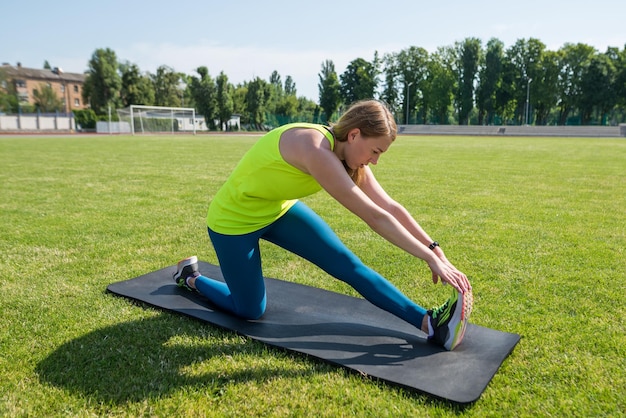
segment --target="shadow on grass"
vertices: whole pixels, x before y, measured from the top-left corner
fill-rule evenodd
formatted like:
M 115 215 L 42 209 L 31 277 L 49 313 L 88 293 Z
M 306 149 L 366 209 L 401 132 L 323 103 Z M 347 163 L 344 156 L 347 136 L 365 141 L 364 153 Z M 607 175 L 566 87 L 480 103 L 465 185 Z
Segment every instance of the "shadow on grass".
M 302 376 L 315 370 L 291 370 L 272 365 L 256 366 L 239 371 L 205 370 L 196 374 L 188 374 L 183 371 L 196 363 L 206 361 L 215 356 L 223 357 L 247 354 L 258 357 L 263 355 L 263 345 L 245 339 L 238 343 L 225 343 L 207 347 L 170 343 L 173 337 L 183 335 L 190 337 L 206 338 L 206 330 L 177 329 L 167 315 L 160 315 L 153 318 L 125 323 L 97 330 L 62 345 L 37 365 L 36 369 L 41 381 L 72 392 L 77 392 L 104 402 L 118 404 L 165 396 L 185 386 L 202 387 L 208 396 L 219 393 L 223 386 L 234 382 L 257 381 L 262 382 L 270 378 Z
M 266 355 L 264 345 L 248 339 L 233 343 L 226 342 L 209 347 L 205 345 L 195 346 L 171 343 L 171 339 L 177 336 L 207 338 L 206 327 L 180 329 L 173 323 L 169 315 L 164 314 L 153 318 L 129 322 L 97 330 L 62 345 L 37 365 L 36 370 L 41 381 L 62 389 L 96 399 L 100 402 L 119 405 L 167 396 L 183 387 L 202 388 L 207 397 L 219 396 L 225 385 L 240 382 L 255 381 L 261 383 L 271 378 L 300 378 L 323 372 L 312 368 L 291 370 L 272 365 L 256 366 L 238 371 L 206 370 L 194 375 L 184 373 L 184 369 L 198 362 L 207 361 L 212 357 L 225 358 L 231 356 L 249 355 L 255 357 Z M 414 391 L 367 376 L 390 390 L 402 392 L 407 396 L 418 398 L 427 405 L 442 407 L 453 413 L 460 413 L 471 405 L 462 405 Z M 328 364 L 303 354 L 302 356 L 323 365 Z M 349 373 L 359 374 L 351 370 L 345 369 Z M 276 348 L 276 352 L 283 352 L 281 348 Z

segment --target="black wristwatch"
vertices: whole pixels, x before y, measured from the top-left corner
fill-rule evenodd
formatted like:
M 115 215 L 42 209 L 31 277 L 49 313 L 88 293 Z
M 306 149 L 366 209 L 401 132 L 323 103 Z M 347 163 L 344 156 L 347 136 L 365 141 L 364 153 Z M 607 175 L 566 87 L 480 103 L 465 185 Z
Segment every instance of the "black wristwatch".
M 428 247 L 430 250 L 434 250 L 436 246 L 437 247 L 440 246 L 438 242 L 437 241 L 433 241 Z

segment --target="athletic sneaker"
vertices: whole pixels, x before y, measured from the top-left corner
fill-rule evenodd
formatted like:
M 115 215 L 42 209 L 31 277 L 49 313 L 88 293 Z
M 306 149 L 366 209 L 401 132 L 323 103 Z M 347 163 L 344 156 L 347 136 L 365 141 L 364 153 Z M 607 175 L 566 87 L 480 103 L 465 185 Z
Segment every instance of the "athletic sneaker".
M 462 341 L 471 310 L 472 310 L 473 298 L 471 291 L 463 293 L 454 290 L 452 296 L 441 306 L 428 311 L 430 324 L 434 332 L 433 335 L 428 337 L 429 341 L 440 345 L 448 350 L 452 350 Z
M 180 260 L 177 265 L 177 270 L 172 277 L 179 287 L 184 288 L 191 291 L 195 291 L 197 290 L 191 287 L 187 284 L 187 278 L 199 275 L 198 269 L 197 258 L 196 256 L 193 256 Z

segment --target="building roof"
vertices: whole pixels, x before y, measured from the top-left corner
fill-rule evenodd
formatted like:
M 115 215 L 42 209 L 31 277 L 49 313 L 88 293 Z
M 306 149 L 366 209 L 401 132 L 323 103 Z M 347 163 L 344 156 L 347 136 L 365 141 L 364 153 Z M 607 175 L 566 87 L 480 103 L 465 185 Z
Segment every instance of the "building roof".
M 67 73 L 58 68 L 50 69 L 35 69 L 22 67 L 21 65 L 15 66 L 4 64 L 0 67 L 9 78 L 21 78 L 33 80 L 76 82 L 84 83 L 86 77 L 85 74 L 75 73 Z

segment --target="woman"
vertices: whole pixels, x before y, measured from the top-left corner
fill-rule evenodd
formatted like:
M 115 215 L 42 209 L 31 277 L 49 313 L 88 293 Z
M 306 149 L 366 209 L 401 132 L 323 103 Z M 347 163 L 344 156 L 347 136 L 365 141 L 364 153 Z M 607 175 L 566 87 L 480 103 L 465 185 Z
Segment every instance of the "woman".
M 266 309 L 266 292 L 262 273 L 259 240 L 263 239 L 282 247 L 312 262 L 331 275 L 349 284 L 370 302 L 412 324 L 429 335 L 429 340 L 451 350 L 461 342 L 472 304 L 471 287 L 467 277 L 449 262 L 440 248 L 400 204 L 390 198 L 377 181 L 368 165 L 375 164 L 395 139 L 397 129 L 393 116 L 380 101 L 370 100 L 354 103 L 333 127 L 303 123 L 288 124 L 268 132 L 247 152 L 210 204 L 207 218 L 208 232 L 216 252 L 225 283 L 199 275 L 196 256 L 180 260 L 174 278 L 179 286 L 200 292 L 219 308 L 246 319 L 259 319 Z M 382 276 L 363 264 L 340 240 L 320 217 L 298 199 L 316 192 L 323 189 L 342 205 L 359 217 L 373 230 L 391 243 L 429 264 L 434 284 L 439 280 L 454 287 L 452 297 L 439 308 L 428 311 L 410 300 Z

